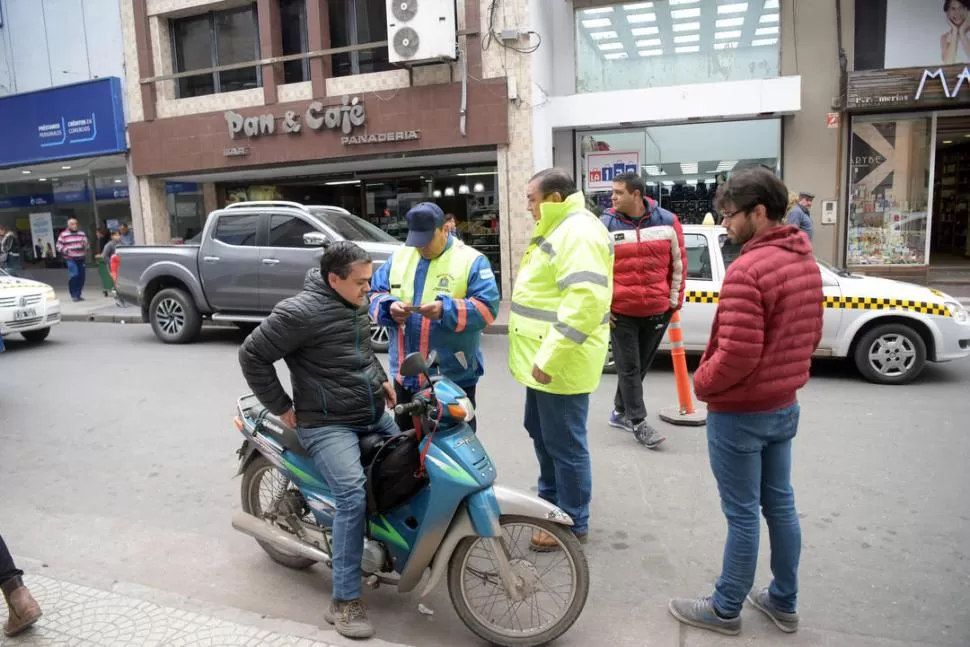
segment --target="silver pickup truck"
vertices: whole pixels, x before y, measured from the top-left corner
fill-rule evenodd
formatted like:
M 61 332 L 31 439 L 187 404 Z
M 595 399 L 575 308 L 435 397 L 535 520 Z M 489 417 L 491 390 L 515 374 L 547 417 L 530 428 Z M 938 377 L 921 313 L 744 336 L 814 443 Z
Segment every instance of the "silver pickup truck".
M 140 304 L 143 321 L 150 323 L 156 336 L 165 343 L 188 343 L 197 339 L 204 319 L 233 322 L 243 329 L 253 328 L 282 300 L 294 295 L 302 289 L 307 271 L 318 264 L 324 248 L 335 241 L 348 240 L 359 245 L 371 254 L 376 266 L 383 263 L 401 243 L 381 229 L 341 208 L 332 206 L 306 206 L 292 202 L 267 201 L 235 203 L 210 214 L 200 235 L 183 245 L 121 247 L 118 251 L 120 264 L 116 289 L 121 297 Z M 372 331 L 375 350 L 387 350 L 387 332 L 375 326 Z

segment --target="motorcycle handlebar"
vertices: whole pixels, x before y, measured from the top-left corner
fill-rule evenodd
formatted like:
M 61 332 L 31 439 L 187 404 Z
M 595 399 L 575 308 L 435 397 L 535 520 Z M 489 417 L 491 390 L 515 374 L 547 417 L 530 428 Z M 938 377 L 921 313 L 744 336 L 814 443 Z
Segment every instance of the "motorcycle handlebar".
M 422 412 L 425 406 L 425 403 L 419 400 L 415 400 L 405 404 L 399 404 L 395 406 L 394 410 L 397 415 L 412 414 L 418 414 Z

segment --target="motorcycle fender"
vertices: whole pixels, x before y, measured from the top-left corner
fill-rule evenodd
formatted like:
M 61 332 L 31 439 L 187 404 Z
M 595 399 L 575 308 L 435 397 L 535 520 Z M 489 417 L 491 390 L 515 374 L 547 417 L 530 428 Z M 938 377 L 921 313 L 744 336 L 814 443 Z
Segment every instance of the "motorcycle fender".
M 524 491 L 494 484 L 492 487 L 501 515 L 516 515 L 548 520 L 559 524 L 572 526 L 574 522 L 570 516 L 556 506 Z M 481 536 L 476 530 L 466 506 L 460 506 L 436 554 L 431 569 L 430 576 L 421 592 L 421 597 L 427 596 L 440 582 L 447 572 L 451 558 L 460 541 L 466 537 Z
M 238 470 L 235 476 L 237 477 L 244 473 L 246 469 L 259 453 L 255 444 L 248 439 L 244 441 L 243 445 L 238 452 L 241 458 Z

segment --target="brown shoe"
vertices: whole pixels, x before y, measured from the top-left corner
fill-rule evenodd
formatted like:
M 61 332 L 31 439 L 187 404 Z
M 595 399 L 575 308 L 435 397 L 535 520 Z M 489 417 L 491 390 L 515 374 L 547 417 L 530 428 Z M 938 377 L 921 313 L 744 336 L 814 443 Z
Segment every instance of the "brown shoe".
M 8 620 L 4 626 L 4 634 L 9 637 L 19 634 L 34 624 L 43 614 L 42 610 L 27 588 L 23 584 L 22 579 L 18 576 L 4 583 L 2 590 L 8 606 L 9 612 Z

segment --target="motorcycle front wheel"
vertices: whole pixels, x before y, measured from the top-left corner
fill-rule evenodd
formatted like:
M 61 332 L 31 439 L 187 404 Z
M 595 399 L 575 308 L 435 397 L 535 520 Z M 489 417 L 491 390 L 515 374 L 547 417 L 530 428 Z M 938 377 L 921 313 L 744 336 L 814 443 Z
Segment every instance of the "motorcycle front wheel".
M 449 563 L 448 582 L 450 596 L 457 614 L 472 632 L 490 643 L 506 647 L 531 647 L 548 643 L 563 635 L 576 621 L 584 608 L 589 590 L 589 565 L 580 543 L 568 527 L 542 519 L 504 514 L 500 519 L 505 547 L 514 573 L 522 580 L 525 593 L 523 599 L 517 601 L 510 598 L 500 575 L 491 540 L 480 537 L 467 537 L 460 542 Z M 551 535 L 558 545 L 558 550 L 538 552 L 531 549 L 532 536 L 541 532 Z

